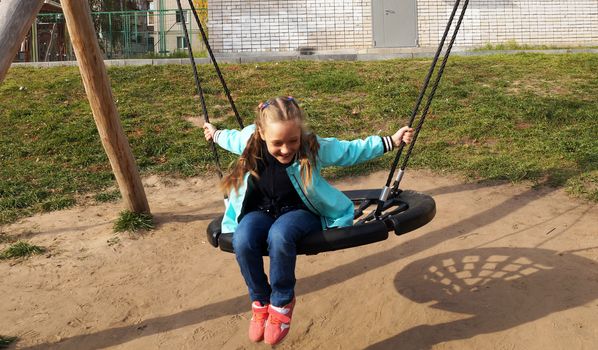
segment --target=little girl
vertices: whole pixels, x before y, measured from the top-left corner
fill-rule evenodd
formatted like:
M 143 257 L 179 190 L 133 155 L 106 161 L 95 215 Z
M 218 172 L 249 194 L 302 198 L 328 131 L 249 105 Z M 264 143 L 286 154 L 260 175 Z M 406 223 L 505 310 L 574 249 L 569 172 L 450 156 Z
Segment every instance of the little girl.
M 233 247 L 242 274 L 248 287 L 253 313 L 249 328 L 249 339 L 254 342 L 264 341 L 272 345 L 278 344 L 288 333 L 295 302 L 294 288 L 295 282 L 296 244 L 311 232 L 332 228 L 352 225 L 354 208 L 353 204 L 344 194 L 327 183 L 320 173 L 322 168 L 328 166 L 348 166 L 378 157 L 403 142 L 410 143 L 413 136 L 413 128 L 403 127 L 390 137 L 371 136 L 362 140 L 344 141 L 333 138 L 321 138 L 307 131 L 305 125 L 305 114 L 292 97 L 276 97 L 258 105 L 256 123 L 241 130 L 217 130 L 212 124 L 204 123 L 204 134 L 207 141 L 212 140 L 223 148 L 240 156 L 229 175 L 223 179 L 222 186 L 229 198 L 222 223 L 222 232 L 233 232 Z M 270 258 L 270 282 L 265 274 L 262 253 L 267 250 Z

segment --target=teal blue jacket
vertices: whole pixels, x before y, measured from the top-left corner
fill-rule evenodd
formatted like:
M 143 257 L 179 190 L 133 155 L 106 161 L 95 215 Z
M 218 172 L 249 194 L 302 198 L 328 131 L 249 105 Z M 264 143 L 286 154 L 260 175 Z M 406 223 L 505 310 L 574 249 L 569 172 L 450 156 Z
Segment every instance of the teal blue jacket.
M 319 144 L 319 150 L 316 160 L 316 166 L 313 173 L 312 182 L 307 189 L 302 185 L 299 161 L 295 162 L 286 168 L 288 175 L 300 198 L 309 209 L 320 216 L 322 224 L 322 229 L 337 227 L 352 226 L 354 207 L 350 199 L 341 192 L 329 184 L 321 175 L 321 169 L 328 166 L 351 166 L 380 156 L 385 152 L 391 150 L 393 146 L 390 137 L 370 136 L 368 138 L 349 141 L 339 140 L 335 138 L 323 138 L 317 137 Z M 229 196 L 221 226 L 222 232 L 230 233 L 236 230 L 248 191 L 248 179 L 251 174 L 245 173 L 242 185 L 236 190 L 232 190 Z M 250 125 L 241 130 L 218 130 L 214 136 L 215 142 L 224 149 L 239 155 L 243 152 L 249 139 L 255 131 L 255 125 Z

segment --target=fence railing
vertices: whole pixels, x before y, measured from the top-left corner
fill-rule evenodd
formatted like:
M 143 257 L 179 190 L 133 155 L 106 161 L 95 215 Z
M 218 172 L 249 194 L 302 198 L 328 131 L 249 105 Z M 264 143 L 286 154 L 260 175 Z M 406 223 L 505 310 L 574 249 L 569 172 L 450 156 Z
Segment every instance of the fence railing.
M 92 12 L 92 18 L 95 26 L 99 44 L 107 59 L 148 58 L 167 57 L 186 57 L 189 44 L 192 48 L 195 55 L 203 56 L 205 51 L 200 32 L 193 15 L 189 9 L 180 11 L 172 9 L 164 10 L 101 12 Z M 15 59 L 20 62 L 40 62 L 74 60 L 74 56 L 65 22 L 64 15 L 60 13 L 40 13 L 34 22 L 30 31 Z M 207 29 L 207 8 L 196 9 L 206 31 Z M 185 39 L 182 23 L 184 19 L 190 34 L 190 42 Z

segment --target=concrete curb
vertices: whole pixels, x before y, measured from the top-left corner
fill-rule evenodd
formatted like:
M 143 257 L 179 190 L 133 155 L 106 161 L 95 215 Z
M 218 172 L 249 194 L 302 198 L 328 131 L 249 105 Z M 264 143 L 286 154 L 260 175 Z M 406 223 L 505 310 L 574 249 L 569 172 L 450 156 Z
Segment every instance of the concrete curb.
M 302 55 L 298 52 L 286 53 L 275 52 L 226 54 L 216 55 L 216 60 L 220 63 L 237 64 L 299 60 L 314 61 L 373 61 L 395 59 L 428 58 L 434 56 L 436 50 L 421 48 L 411 48 L 409 49 L 369 49 L 357 51 L 349 50 L 326 52 L 316 52 L 310 55 Z M 556 54 L 585 53 L 598 54 L 598 49 L 590 48 L 582 49 L 558 49 L 536 50 L 502 50 L 470 51 L 458 50 L 451 53 L 456 56 L 473 56 L 506 55 L 529 53 Z M 125 66 L 155 65 L 176 64 L 189 64 L 189 59 L 183 58 L 162 59 L 130 59 L 104 60 L 106 67 Z M 15 62 L 10 66 L 17 67 L 33 67 L 42 68 L 62 66 L 76 66 L 78 61 L 54 61 L 52 62 Z M 195 58 L 196 64 L 203 64 L 212 63 L 210 58 Z

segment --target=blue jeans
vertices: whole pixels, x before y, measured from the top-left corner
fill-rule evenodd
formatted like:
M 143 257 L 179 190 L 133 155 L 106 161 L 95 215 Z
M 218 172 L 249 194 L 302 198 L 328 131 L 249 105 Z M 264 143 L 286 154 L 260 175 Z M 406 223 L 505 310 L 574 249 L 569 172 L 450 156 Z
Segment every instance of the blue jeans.
M 296 244 L 309 233 L 321 230 L 321 222 L 318 216 L 306 210 L 299 209 L 287 212 L 275 219 L 267 213 L 260 211 L 249 212 L 241 220 L 233 236 L 233 246 L 237 261 L 248 288 L 251 301 L 258 301 L 264 304 L 270 303 L 275 306 L 285 306 L 293 299 L 295 286 Z M 269 251 L 270 263 L 270 285 L 265 273 L 262 253 L 266 247 Z

